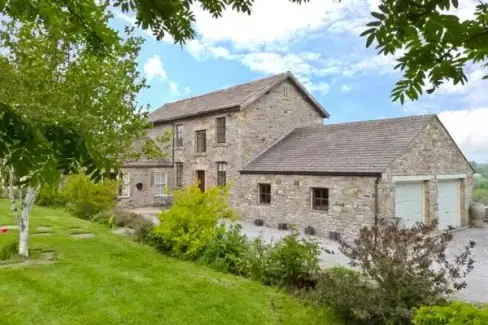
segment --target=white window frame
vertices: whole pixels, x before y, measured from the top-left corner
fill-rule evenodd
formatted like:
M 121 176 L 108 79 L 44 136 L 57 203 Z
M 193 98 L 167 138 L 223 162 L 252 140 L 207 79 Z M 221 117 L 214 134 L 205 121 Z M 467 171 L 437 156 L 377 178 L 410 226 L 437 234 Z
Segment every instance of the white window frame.
M 155 172 L 153 178 L 154 176 L 154 189 L 155 197 L 161 197 L 165 195 L 165 191 L 167 184 L 167 174 L 162 172 Z M 161 189 L 158 191 L 159 187 Z
M 121 180 L 121 184 L 118 185 L 121 187 L 122 187 L 122 194 L 119 194 L 119 187 L 117 190 L 117 196 L 123 198 L 130 197 L 131 193 L 130 192 L 130 173 L 128 172 L 120 172 L 117 178 L 120 182 Z

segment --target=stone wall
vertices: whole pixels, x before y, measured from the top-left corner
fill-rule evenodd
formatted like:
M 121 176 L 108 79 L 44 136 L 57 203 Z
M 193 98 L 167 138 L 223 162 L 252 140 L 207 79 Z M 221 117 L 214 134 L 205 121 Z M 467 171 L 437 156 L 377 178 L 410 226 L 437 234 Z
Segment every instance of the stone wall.
M 133 168 L 123 168 L 122 171 L 130 173 L 130 197 L 119 197 L 117 205 L 126 208 L 132 208 L 146 206 L 158 206 L 163 205 L 167 202 L 167 197 L 157 197 L 155 194 L 154 177 L 153 173 L 159 172 L 167 174 L 166 175 L 168 189 L 173 187 L 173 169 L 170 167 L 153 168 L 145 167 L 135 167 Z M 142 183 L 142 189 L 138 190 L 136 186 L 138 183 Z
M 473 171 L 457 147 L 438 120 L 437 118 L 433 118 L 423 131 L 412 142 L 403 154 L 395 159 L 389 166 L 383 174 L 379 187 L 380 208 L 378 213 L 382 217 L 393 217 L 395 214 L 395 185 L 392 181 L 392 176 L 406 176 L 421 175 L 432 176 L 432 179 L 425 182 L 426 196 L 426 222 L 438 219 L 437 194 L 437 182 L 436 175 L 445 174 L 465 174 L 466 178 L 460 180 L 461 202 L 461 222 L 462 226 L 467 226 L 469 221 L 468 211 L 471 200 L 473 184 Z
M 374 223 L 375 191 L 375 177 L 343 176 L 305 176 L 283 175 L 258 175 L 246 174 L 241 176 L 240 186 L 241 192 L 237 209 L 242 219 L 252 222 L 255 219 L 263 219 L 268 226 L 276 227 L 278 223 L 287 223 L 296 225 L 301 232 L 308 226 L 314 227 L 318 235 L 328 236 L 330 232 L 339 232 L 343 238 L 352 238 L 362 226 L 369 226 Z M 329 189 L 329 207 L 328 211 L 313 210 L 311 202 L 311 191 L 313 187 L 324 187 Z M 267 205 L 258 203 L 258 183 L 271 183 L 271 203 Z
M 196 181 L 196 170 L 204 170 L 206 178 L 206 187 L 217 186 L 217 162 L 227 162 L 227 182 L 230 186 L 230 204 L 235 207 L 239 205 L 240 177 L 239 171 L 244 164 L 259 154 L 277 140 L 288 133 L 294 128 L 307 125 L 321 124 L 323 119 L 312 105 L 297 88 L 288 81 L 284 82 L 254 103 L 240 111 L 236 110 L 228 112 L 192 117 L 168 123 L 158 125 L 148 131 L 148 135 L 154 137 L 160 136 L 167 130 L 174 130 L 180 123 L 183 127 L 183 146 L 173 148 L 175 142 L 169 143 L 169 156 L 174 159 L 174 163 L 183 162 L 183 186 L 189 185 Z M 220 117 L 226 117 L 226 143 L 216 143 L 216 119 Z M 206 130 L 207 146 L 205 153 L 197 153 L 195 132 L 199 130 Z M 139 193 L 136 197 L 122 200 L 121 205 L 129 201 L 131 205 L 144 206 L 151 202 L 147 197 L 152 195 Z M 145 169 L 131 168 L 123 170 L 135 174 L 135 177 L 142 177 Z M 176 164 L 173 165 L 171 184 L 175 184 L 176 170 Z M 286 84 L 288 88 L 287 91 L 288 95 L 284 97 L 284 88 Z
M 309 100 L 301 93 L 297 87 L 287 80 L 273 89 L 267 94 L 251 105 L 243 110 L 239 117 L 240 123 L 240 135 L 241 141 L 240 154 L 243 165 L 258 156 L 267 148 L 295 128 L 304 126 L 315 125 L 319 125 L 323 123 L 323 118 Z M 287 87 L 287 96 L 285 97 L 285 87 Z

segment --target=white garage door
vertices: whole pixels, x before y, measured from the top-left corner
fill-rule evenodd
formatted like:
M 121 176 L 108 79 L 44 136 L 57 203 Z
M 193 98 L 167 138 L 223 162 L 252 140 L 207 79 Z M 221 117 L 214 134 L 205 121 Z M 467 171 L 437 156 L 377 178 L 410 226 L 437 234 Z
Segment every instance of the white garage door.
M 439 227 L 441 229 L 446 229 L 450 227 L 455 227 L 455 228 L 460 226 L 460 200 L 458 187 L 459 181 L 457 180 L 447 180 L 443 181 L 438 181 L 438 205 Z
M 410 227 L 419 222 L 423 222 L 424 200 L 423 189 L 423 185 L 421 182 L 409 183 L 402 183 L 400 182 L 395 184 L 395 211 L 396 217 L 400 219 L 400 224 Z

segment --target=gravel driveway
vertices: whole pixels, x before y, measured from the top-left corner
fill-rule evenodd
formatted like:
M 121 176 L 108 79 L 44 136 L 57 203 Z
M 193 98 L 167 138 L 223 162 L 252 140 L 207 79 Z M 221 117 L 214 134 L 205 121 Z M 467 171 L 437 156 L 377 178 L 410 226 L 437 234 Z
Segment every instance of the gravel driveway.
M 454 233 L 454 238 L 449 244 L 447 252 L 448 256 L 454 256 L 461 252 L 470 239 L 475 241 L 476 245 L 473 252 L 473 257 L 475 261 L 474 270 L 467 276 L 467 288 L 453 295 L 453 299 L 460 299 L 473 302 L 488 302 L 488 229 L 480 229 L 471 228 L 460 230 Z M 347 258 L 339 252 L 337 242 L 312 236 L 311 237 L 318 241 L 321 247 L 320 263 L 323 268 L 337 266 L 347 266 L 348 262 Z M 274 228 L 262 227 L 258 227 L 250 223 L 241 221 L 237 222 L 242 226 L 242 232 L 250 238 L 254 238 L 261 237 L 264 241 L 269 242 L 276 241 L 290 233 L 290 231 L 282 231 Z M 160 209 L 152 208 L 134 209 L 134 212 L 140 213 L 153 220 L 159 222 L 155 216 L 156 212 Z M 326 250 L 332 253 L 328 253 L 324 250 Z

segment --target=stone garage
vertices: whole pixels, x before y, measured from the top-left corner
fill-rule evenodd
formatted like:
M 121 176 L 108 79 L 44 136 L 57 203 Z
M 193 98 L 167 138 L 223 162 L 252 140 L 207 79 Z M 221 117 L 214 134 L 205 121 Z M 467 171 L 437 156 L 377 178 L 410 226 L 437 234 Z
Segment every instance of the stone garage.
M 333 238 L 354 236 L 362 226 L 373 225 L 378 218 L 397 218 L 406 226 L 419 222 L 431 222 L 437 219 L 440 229 L 468 227 L 468 210 L 471 199 L 473 179 L 473 169 L 436 115 L 409 117 L 297 128 L 243 167 L 240 172 L 240 199 L 237 203 L 241 215 L 247 220 L 263 219 L 268 226 L 276 226 L 280 223 L 296 225 L 302 232 L 305 227 L 311 226 L 321 235 Z

